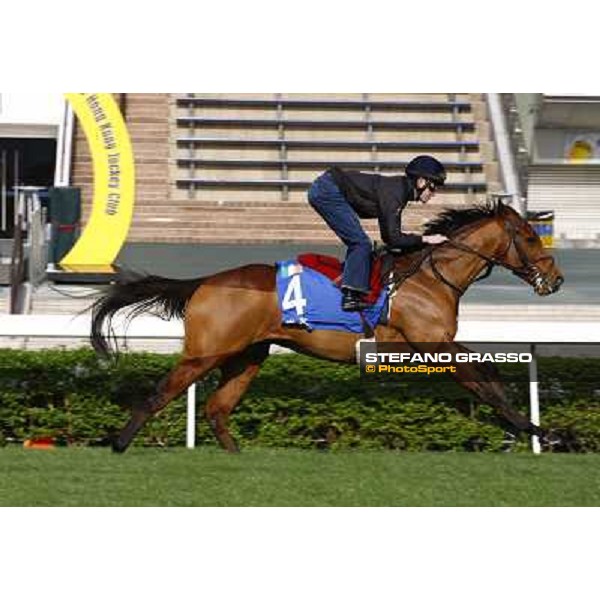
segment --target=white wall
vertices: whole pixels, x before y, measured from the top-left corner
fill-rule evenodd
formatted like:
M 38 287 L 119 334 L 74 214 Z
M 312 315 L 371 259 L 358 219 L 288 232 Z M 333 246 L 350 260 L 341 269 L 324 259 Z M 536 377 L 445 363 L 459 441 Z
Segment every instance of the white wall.
M 3 93 L 0 93 L 0 124 L 23 124 L 46 125 L 58 125 L 61 119 L 64 105 L 64 99 L 62 94 L 35 94 Z

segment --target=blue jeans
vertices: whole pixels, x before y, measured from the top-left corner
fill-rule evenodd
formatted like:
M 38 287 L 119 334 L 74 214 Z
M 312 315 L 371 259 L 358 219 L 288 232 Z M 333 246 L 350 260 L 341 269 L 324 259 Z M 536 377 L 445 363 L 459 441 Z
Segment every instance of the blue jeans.
M 325 221 L 347 247 L 347 251 L 342 282 L 343 287 L 366 293 L 368 293 L 370 288 L 369 281 L 371 265 L 372 242 L 361 226 L 359 218 L 338 187 L 330 173 L 324 173 L 313 183 L 308 192 L 308 199 L 310 204 Z

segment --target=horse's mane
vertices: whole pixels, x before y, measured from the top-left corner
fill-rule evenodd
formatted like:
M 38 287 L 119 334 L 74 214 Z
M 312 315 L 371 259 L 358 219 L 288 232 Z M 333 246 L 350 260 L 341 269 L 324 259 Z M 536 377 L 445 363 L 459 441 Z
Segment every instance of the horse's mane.
M 462 227 L 476 222 L 483 219 L 497 216 L 500 206 L 498 203 L 488 200 L 486 203 L 477 205 L 466 209 L 447 209 L 430 221 L 424 225 L 424 234 L 429 235 L 438 234 L 450 236 Z
M 438 234 L 450 237 L 463 227 L 481 221 L 481 220 L 498 216 L 503 206 L 500 202 L 490 200 L 465 209 L 446 209 L 423 226 L 423 235 L 431 235 Z M 395 263 L 394 272 L 398 271 L 402 280 L 419 269 L 426 258 L 431 254 L 433 246 L 426 246 L 415 248 L 404 253 Z

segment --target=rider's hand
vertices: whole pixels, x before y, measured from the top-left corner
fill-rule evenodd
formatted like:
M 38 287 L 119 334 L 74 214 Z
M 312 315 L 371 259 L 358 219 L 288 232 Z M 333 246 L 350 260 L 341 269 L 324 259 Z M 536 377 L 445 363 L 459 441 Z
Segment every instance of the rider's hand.
M 446 236 L 438 234 L 433 234 L 435 235 L 427 235 L 422 238 L 423 242 L 427 244 L 434 245 L 438 245 L 448 241 L 448 239 Z

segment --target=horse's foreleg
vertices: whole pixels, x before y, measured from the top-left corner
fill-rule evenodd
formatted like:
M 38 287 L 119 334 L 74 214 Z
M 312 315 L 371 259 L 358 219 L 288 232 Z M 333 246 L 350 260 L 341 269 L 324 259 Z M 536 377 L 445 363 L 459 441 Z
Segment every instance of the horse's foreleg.
M 225 359 L 218 357 L 208 357 L 210 358 L 182 359 L 176 366 L 158 385 L 155 394 L 142 403 L 134 407 L 129 421 L 112 443 L 113 451 L 121 453 L 127 449 L 136 435 L 148 420 L 152 416 L 160 411 L 198 379 L 217 367 Z
M 251 347 L 244 352 L 229 359 L 221 368 L 221 379 L 217 389 L 208 400 L 205 411 L 212 430 L 223 449 L 232 453 L 239 452 L 238 447 L 228 428 L 228 420 L 231 413 L 235 408 L 252 381 L 257 375 L 263 363 L 269 355 L 269 343 Z
M 481 402 L 494 408 L 504 420 L 508 422 L 517 432 L 523 432 L 544 438 L 544 431 L 538 426 L 533 424 L 530 419 L 513 408 L 507 401 L 503 385 L 496 367 L 490 364 L 466 363 L 453 363 L 457 371 L 451 375 L 453 379 L 476 396 Z M 464 352 L 469 353 L 468 349 L 456 343 L 452 343 L 450 352 Z
M 524 415 L 510 406 L 506 398 L 502 385 L 497 381 L 487 381 L 482 378 L 482 369 L 465 369 L 464 365 L 457 366 L 457 372 L 451 376 L 460 384 L 476 396 L 482 404 L 486 404 L 495 409 L 502 418 L 510 424 L 513 429 L 519 432 L 525 432 L 531 435 L 543 436 L 543 431 L 539 427 L 535 425 Z

